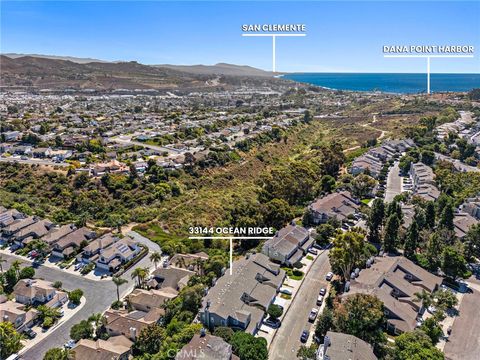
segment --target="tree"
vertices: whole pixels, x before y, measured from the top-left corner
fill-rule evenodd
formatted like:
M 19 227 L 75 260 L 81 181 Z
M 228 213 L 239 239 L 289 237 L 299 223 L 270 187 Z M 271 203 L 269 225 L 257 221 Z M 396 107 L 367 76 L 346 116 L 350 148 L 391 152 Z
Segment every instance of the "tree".
M 138 354 L 153 354 L 158 353 L 160 349 L 162 344 L 166 337 L 165 333 L 165 329 L 158 325 L 154 323 L 144 328 L 140 333 L 134 344 L 134 352 Z
M 315 330 L 315 336 L 319 338 L 322 343 L 323 339 L 327 332 L 332 328 L 334 319 L 332 310 L 326 307 L 323 311 L 318 318 Z
M 420 301 L 424 309 L 428 308 L 432 303 L 433 301 L 432 295 L 428 292 L 422 289 L 422 290 L 423 291 L 414 293 L 415 302 L 416 301 Z
M 394 360 L 444 360 L 444 356 L 442 352 L 436 348 L 432 343 L 430 337 L 420 330 L 415 330 L 412 332 L 406 332 L 398 336 L 395 341 L 394 354 Z
M 82 320 L 80 323 L 73 325 L 70 331 L 70 336 L 74 341 L 78 341 L 81 339 L 89 339 L 93 338 L 94 330 L 93 326 L 91 322 L 87 320 Z
M 143 282 L 146 277 L 148 272 L 143 268 L 135 268 L 131 275 L 131 278 L 134 279 L 136 278 L 137 280 L 138 287 L 142 287 Z
M 369 228 L 369 236 L 368 234 L 369 241 L 376 243 L 380 242 L 380 229 L 382 225 L 384 217 L 385 209 L 384 203 L 382 199 L 376 198 L 373 202 L 371 210 L 367 221 Z
M 302 344 L 297 352 L 297 359 L 306 360 L 315 360 L 316 358 L 316 348 L 313 344 L 309 347 L 303 345 Z
M 353 335 L 369 343 L 374 347 L 377 352 L 386 341 L 386 338 L 382 330 L 386 321 L 383 304 L 375 295 L 361 294 L 348 295 L 346 300 L 341 303 L 336 304 L 334 312 L 334 320 L 335 328 L 344 333 Z
M 329 175 L 323 175 L 320 182 L 320 187 L 322 191 L 329 193 L 333 191 L 335 187 L 336 183 L 335 178 Z
M 0 358 L 4 359 L 8 358 L 11 354 L 17 353 L 19 350 L 23 348 L 23 344 L 21 343 L 22 337 L 16 330 L 12 323 L 7 321 L 2 321 L 0 324 L 0 344 L 3 344 L 0 347 Z
M 385 229 L 384 240 L 383 244 L 385 252 L 395 252 L 398 239 L 398 230 L 400 225 L 399 220 L 397 214 L 393 213 L 388 218 L 386 222 Z
M 117 276 L 113 276 L 115 277 L 112 277 L 112 280 L 116 286 L 117 296 L 117 301 L 120 302 L 120 300 L 119 287 L 124 284 L 128 282 L 127 280 Z
M 326 146 L 322 146 L 319 150 L 321 155 L 321 162 L 320 167 L 323 175 L 329 175 L 335 178 L 338 176 L 338 172 L 345 162 L 346 158 L 343 152 L 343 149 L 341 144 L 335 141 Z
M 156 269 L 158 267 L 158 263 L 160 262 L 162 258 L 162 254 L 159 252 L 154 252 L 150 255 L 150 259 L 154 264 Z
M 281 307 L 275 304 L 271 304 L 268 308 L 267 312 L 270 317 L 276 319 L 278 319 L 283 313 L 283 311 Z
M 475 224 L 470 227 L 464 239 L 465 249 L 465 254 L 466 258 L 472 261 L 474 257 L 480 257 L 480 224 Z
M 10 268 L 14 270 L 16 275 L 16 278 L 19 279 L 20 277 L 20 266 L 23 262 L 19 260 L 14 260 L 12 263 Z
M 438 325 L 437 321 L 432 317 L 428 317 L 420 327 L 420 331 L 421 329 L 425 334 L 429 336 L 433 345 L 436 345 L 439 341 L 443 334 L 442 328 Z
M 239 356 L 241 360 L 267 360 L 268 358 L 267 341 L 263 338 L 258 338 L 254 336 L 249 333 L 239 331 L 235 332 L 231 339 L 231 343 L 234 353 Z
M 407 232 L 407 236 L 405 242 L 404 250 L 404 254 L 407 258 L 412 259 L 414 258 L 416 249 L 417 247 L 419 236 L 418 227 L 417 223 L 414 218 L 412 223 L 409 227 Z
M 369 176 L 365 174 L 358 174 L 360 175 L 356 176 L 352 182 L 352 192 L 356 197 L 360 198 L 364 198 L 370 196 L 374 187 L 376 184 L 376 180 L 370 176 Z
M 47 305 L 41 305 L 37 307 L 38 313 L 39 311 L 38 317 L 41 321 L 44 328 L 48 328 L 52 326 L 61 315 L 59 309 L 46 306 Z
M 57 281 L 54 282 L 52 286 L 56 289 L 58 290 L 62 288 L 63 284 L 62 282 L 57 280 Z
M 25 267 L 20 270 L 19 276 L 19 280 L 22 279 L 30 279 L 34 277 L 35 275 L 35 271 L 33 267 Z
M 444 206 L 439 222 L 439 225 L 445 227 L 445 228 L 450 230 L 454 230 L 454 221 L 453 223 L 454 217 L 454 210 L 453 205 L 450 203 Z
M 435 298 L 437 310 L 438 309 L 445 310 L 454 308 L 458 303 L 458 299 L 455 294 L 451 291 L 447 290 L 437 290 L 433 295 L 434 300 Z
M 332 269 L 336 274 L 341 275 L 344 280 L 349 280 L 351 272 L 354 267 L 361 258 L 365 244 L 363 235 L 356 232 L 349 231 L 338 235 L 337 235 L 333 242 L 334 246 L 329 253 L 330 262 Z
M 429 238 L 427 246 L 426 257 L 428 261 L 428 268 L 432 271 L 437 271 L 441 264 L 441 258 L 443 251 L 444 244 L 443 244 L 439 234 L 437 232 L 432 234 Z
M 74 359 L 74 353 L 72 350 L 68 349 L 57 348 L 53 348 L 48 350 L 45 354 L 43 358 L 43 360 L 69 360 Z
M 79 305 L 81 301 L 81 299 L 83 295 L 83 291 L 80 289 L 76 289 L 68 293 L 69 299 L 69 301 L 75 305 Z
M 215 328 L 213 335 L 222 338 L 225 342 L 230 343 L 231 339 L 234 334 L 234 332 L 231 328 L 227 327 L 223 327 L 221 326 Z
M 428 165 L 432 165 L 434 161 L 435 157 L 434 152 L 430 150 L 422 150 L 421 155 L 421 160 L 424 164 Z
M 280 229 L 293 218 L 294 218 L 294 214 L 288 202 L 282 199 L 274 198 L 262 206 L 262 211 L 264 222 L 266 226 L 274 227 L 276 229 Z
M 2 257 L 4 256 L 0 255 L 0 273 L 3 273 L 3 268 L 2 263 L 4 263 L 8 261 Z
M 455 281 L 458 277 L 463 277 L 468 272 L 466 261 L 462 254 L 453 247 L 447 246 L 443 251 L 441 267 L 443 272 L 449 277 Z
M 326 223 L 319 225 L 316 229 L 316 234 L 315 239 L 316 243 L 322 246 L 326 245 L 330 242 L 330 238 L 335 234 L 336 230 L 331 224 Z
M 428 228 L 433 229 L 435 225 L 436 218 L 435 213 L 435 206 L 433 202 L 432 201 L 428 201 L 425 210 L 425 214 L 426 224 Z

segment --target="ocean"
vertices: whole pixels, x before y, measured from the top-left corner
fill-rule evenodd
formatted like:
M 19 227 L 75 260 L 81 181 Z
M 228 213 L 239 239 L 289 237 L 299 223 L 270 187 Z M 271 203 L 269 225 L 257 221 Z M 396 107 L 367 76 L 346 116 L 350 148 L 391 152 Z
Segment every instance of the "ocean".
M 388 93 L 399 93 L 403 94 L 416 93 L 427 93 L 427 75 L 414 73 L 290 73 L 282 76 L 283 78 L 336 90 L 364 91 L 367 92 L 378 91 Z M 474 88 L 480 88 L 480 74 L 431 74 L 431 92 L 460 92 L 469 91 Z

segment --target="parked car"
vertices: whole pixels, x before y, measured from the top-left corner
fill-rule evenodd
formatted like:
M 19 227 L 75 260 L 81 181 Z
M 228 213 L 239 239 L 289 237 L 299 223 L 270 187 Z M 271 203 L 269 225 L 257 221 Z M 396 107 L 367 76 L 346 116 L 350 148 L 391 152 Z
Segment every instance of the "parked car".
M 308 249 L 308 252 L 315 255 L 318 255 L 318 251 L 315 249 L 311 247 L 311 248 Z
M 326 280 L 329 281 L 331 281 L 334 275 L 332 272 L 328 272 L 326 276 Z
M 325 288 L 321 288 L 319 294 L 323 296 L 325 296 L 326 292 L 326 289 Z
M 64 348 L 70 349 L 74 347 L 76 343 L 75 342 L 74 340 L 70 339 L 71 340 L 67 341 L 68 342 L 64 344 Z
M 59 313 L 60 317 L 63 317 L 65 314 L 63 309 L 59 309 Z
M 82 267 L 83 269 L 84 264 L 82 263 L 78 263 L 74 266 L 74 270 L 77 271 L 81 269 Z
M 37 335 L 37 333 L 33 330 L 29 328 L 24 331 L 24 334 L 30 339 L 32 339 L 36 337 Z
M 269 317 L 271 318 L 265 319 L 263 323 L 268 326 L 275 329 L 279 328 L 281 325 L 281 321 L 279 319 L 273 318 Z
M 288 295 L 292 295 L 292 291 L 289 291 L 291 290 L 285 288 L 281 288 L 279 291 L 280 293 Z
M 300 339 L 302 343 L 306 343 L 309 337 L 309 331 L 305 330 L 304 329 L 301 335 Z
M 317 299 L 316 304 L 319 306 L 323 303 L 324 297 L 321 295 L 319 295 Z
M 312 308 L 312 309 L 309 315 L 308 319 L 310 322 L 314 322 L 317 316 L 319 311 L 318 310 L 317 308 Z

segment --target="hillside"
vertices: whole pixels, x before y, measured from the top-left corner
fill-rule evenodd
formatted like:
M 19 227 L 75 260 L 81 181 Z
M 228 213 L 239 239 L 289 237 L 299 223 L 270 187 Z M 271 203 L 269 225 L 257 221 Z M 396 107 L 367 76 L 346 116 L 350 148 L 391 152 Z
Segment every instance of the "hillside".
M 267 80 L 268 72 L 246 66 L 240 66 L 225 64 L 218 64 L 214 66 L 199 66 L 187 67 L 166 65 L 162 66 L 144 65 L 134 61 L 128 62 L 89 62 L 81 63 L 67 60 L 33 56 L 25 56 L 12 58 L 1 54 L 0 59 L 1 74 L 0 85 L 2 89 L 25 89 L 29 90 L 42 89 L 88 89 L 103 90 L 126 89 L 130 90 L 137 89 L 174 90 L 221 88 L 242 84 L 263 82 Z M 275 81 L 273 78 L 267 81 Z
M 219 63 L 214 65 L 170 65 L 166 64 L 162 65 L 154 65 L 157 67 L 169 68 L 169 69 L 181 71 L 193 74 L 204 75 L 220 75 L 243 76 L 264 76 L 271 77 L 272 73 L 263 70 L 248 66 L 244 65 L 236 65 L 223 63 Z

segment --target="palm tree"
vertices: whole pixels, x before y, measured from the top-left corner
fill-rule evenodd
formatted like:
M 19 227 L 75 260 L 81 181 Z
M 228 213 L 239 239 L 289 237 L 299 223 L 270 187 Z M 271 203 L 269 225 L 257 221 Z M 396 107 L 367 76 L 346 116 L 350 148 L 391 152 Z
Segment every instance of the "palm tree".
M 2 263 L 6 262 L 8 260 L 4 259 L 0 254 L 0 273 L 3 273 L 3 268 Z
M 139 288 L 140 287 L 141 287 L 143 281 L 147 275 L 147 270 L 146 272 L 145 268 L 135 268 L 131 275 L 131 277 L 132 279 L 137 278 Z
M 39 240 L 37 244 L 36 245 L 36 251 L 43 257 L 45 256 L 48 251 L 49 247 L 48 244 L 43 241 Z
M 155 264 L 155 268 L 159 267 L 158 266 L 158 263 L 161 261 L 162 257 L 161 253 L 157 252 L 153 252 L 149 257 L 151 261 Z
M 431 294 L 424 290 L 423 289 L 421 293 L 419 292 L 414 293 L 415 300 L 417 301 L 421 301 L 422 305 L 423 308 L 427 308 L 431 305 L 433 300 Z
M 120 301 L 119 294 L 119 287 L 124 284 L 128 282 L 127 280 L 117 276 L 113 276 L 115 277 L 112 277 L 112 280 L 116 286 L 117 294 L 117 299 L 118 303 Z
M 204 272 L 204 263 L 203 259 L 199 258 L 198 258 L 196 259 L 195 260 L 195 265 L 199 275 L 202 276 Z

